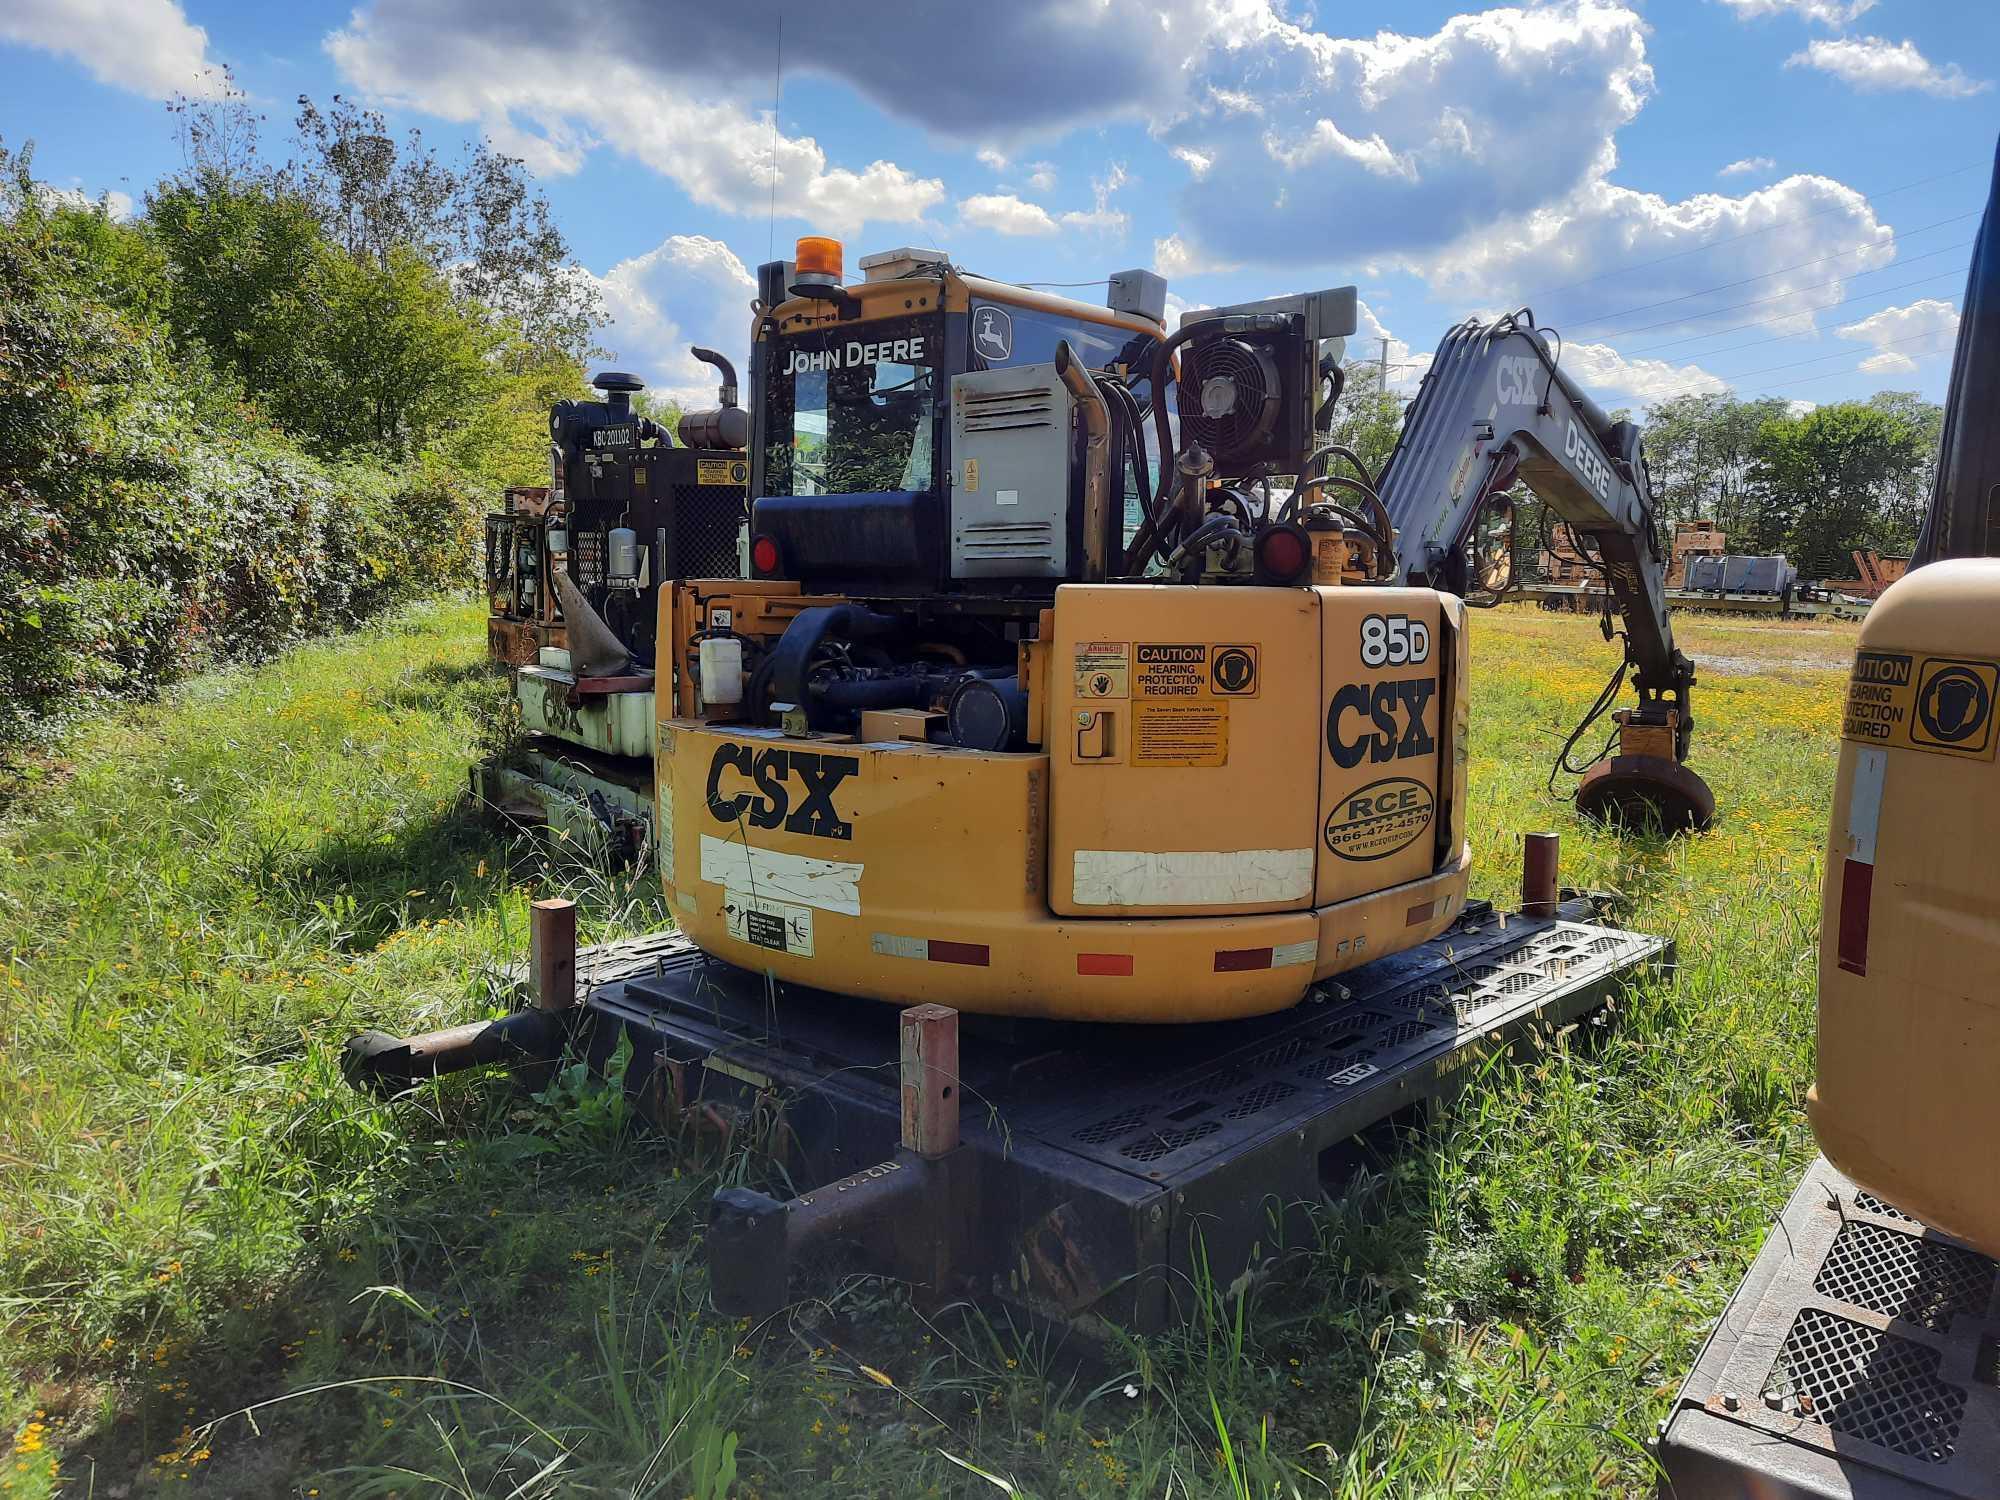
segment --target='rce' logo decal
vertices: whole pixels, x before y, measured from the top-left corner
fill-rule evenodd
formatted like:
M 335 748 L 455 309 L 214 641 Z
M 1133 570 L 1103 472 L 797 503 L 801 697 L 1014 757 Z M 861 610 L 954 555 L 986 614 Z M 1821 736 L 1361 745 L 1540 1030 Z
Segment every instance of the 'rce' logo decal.
M 1419 678 L 1344 685 L 1334 696 L 1327 714 L 1326 737 L 1330 757 L 1343 769 L 1352 769 L 1366 757 L 1376 764 L 1430 753 L 1436 747 L 1423 722 L 1424 711 L 1436 687 L 1436 678 Z M 1349 712 L 1364 720 L 1360 732 L 1349 738 L 1343 722 Z
M 842 819 L 833 805 L 832 794 L 841 782 L 859 772 L 858 759 L 783 748 L 754 749 L 746 744 L 725 744 L 715 750 L 706 787 L 708 808 L 713 817 L 732 825 L 745 815 L 753 826 L 769 830 L 782 825 L 788 833 L 843 840 L 851 838 L 852 824 Z M 724 776 L 732 768 L 740 777 L 753 783 L 756 792 L 723 793 Z M 794 811 L 792 778 L 798 782 L 799 804 Z

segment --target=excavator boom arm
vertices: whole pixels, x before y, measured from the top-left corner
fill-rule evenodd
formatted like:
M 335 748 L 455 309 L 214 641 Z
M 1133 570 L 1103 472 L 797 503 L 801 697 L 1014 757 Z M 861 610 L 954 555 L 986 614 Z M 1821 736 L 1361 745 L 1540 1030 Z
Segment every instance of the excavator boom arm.
M 1664 586 L 1666 578 L 1638 426 L 1612 420 L 1560 370 L 1560 361 L 1523 311 L 1488 323 L 1466 322 L 1448 332 L 1435 354 L 1378 485 L 1398 535 L 1396 581 L 1467 591 L 1466 547 L 1486 499 L 1519 480 L 1565 521 L 1600 563 L 1625 625 L 1626 650 L 1645 716 L 1677 708 L 1682 754 L 1689 723 L 1686 698 L 1695 673 L 1674 643 Z

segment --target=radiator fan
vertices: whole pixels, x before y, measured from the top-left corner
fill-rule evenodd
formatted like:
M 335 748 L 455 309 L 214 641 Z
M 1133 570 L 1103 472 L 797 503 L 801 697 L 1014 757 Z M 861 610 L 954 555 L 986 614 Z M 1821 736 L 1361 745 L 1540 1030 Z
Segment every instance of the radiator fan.
M 1181 382 L 1179 402 L 1183 427 L 1182 442 L 1198 441 L 1221 465 L 1260 444 L 1271 434 L 1280 417 L 1282 385 L 1277 363 L 1268 350 L 1235 337 L 1196 344 L 1192 357 L 1182 356 L 1193 378 Z

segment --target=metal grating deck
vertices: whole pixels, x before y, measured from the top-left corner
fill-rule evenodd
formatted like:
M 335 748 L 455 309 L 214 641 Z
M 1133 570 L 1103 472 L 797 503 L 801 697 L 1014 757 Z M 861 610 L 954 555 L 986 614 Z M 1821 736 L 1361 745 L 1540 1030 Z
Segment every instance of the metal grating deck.
M 1555 919 L 1504 915 L 1479 902 L 1446 934 L 1318 985 L 1301 1005 L 1272 1015 L 1205 1025 L 1139 1027 L 965 1017 L 960 1043 L 962 1094 L 979 1102 L 961 1126 L 983 1207 L 973 1260 L 994 1294 L 1069 1320 L 1086 1311 L 1128 1329 L 1157 1330 L 1187 1315 L 1182 1291 L 1203 1262 L 1220 1277 L 1297 1245 L 1323 1189 L 1321 1171 L 1365 1129 L 1477 1076 L 1484 1060 L 1540 1045 L 1673 957 L 1665 939 L 1591 924 L 1587 903 L 1569 903 Z M 681 939 L 590 991 L 592 1064 L 607 1065 L 622 1038 L 630 1041 L 626 1086 L 651 1108 L 782 1112 L 791 1180 L 810 1187 L 871 1167 L 895 1149 L 901 1109 L 895 1008 L 781 984 L 708 960 Z
M 1851 1183 L 1822 1159 L 1812 1165 L 1705 1347 L 1661 1435 L 1662 1496 L 1676 1500 L 1753 1496 L 1763 1500 L 1823 1500 L 1864 1496 L 1890 1500 L 1991 1500 L 2000 1494 L 2000 1372 L 2000 1266 Z
M 1945 1332 L 1958 1314 L 1983 1314 L 1991 1295 L 1995 1264 L 1978 1254 L 1943 1242 L 1927 1240 L 1897 1229 L 1856 1220 L 1844 1222 L 1814 1282 L 1815 1292 L 1885 1316 L 1909 1318 L 1936 1332 Z M 1906 1223 L 1917 1222 L 1899 1214 Z
M 1300 1012 L 1311 1018 L 1282 1036 L 1227 1050 L 1191 1073 L 1144 1076 L 1130 1091 L 1113 1088 L 1111 1078 L 1100 1077 L 1096 1101 L 1036 1127 L 1038 1135 L 1115 1167 L 1145 1166 L 1154 1177 L 1185 1166 L 1296 1116 L 1317 1115 L 1338 1098 L 1438 1047 L 1452 1048 L 1562 988 L 1627 969 L 1658 951 L 1657 939 L 1566 921 L 1542 929 L 1496 924 L 1444 943 L 1421 978 L 1377 987 L 1365 982 L 1372 968 L 1349 975 L 1356 989 L 1330 984 Z
M 1956 1448 L 1965 1410 L 1965 1391 L 1939 1378 L 1939 1352 L 1810 1306 L 1801 1308 L 1765 1381 L 1763 1396 L 1766 1408 L 1809 1420 L 1831 1431 L 1932 1463 L 1948 1462 Z

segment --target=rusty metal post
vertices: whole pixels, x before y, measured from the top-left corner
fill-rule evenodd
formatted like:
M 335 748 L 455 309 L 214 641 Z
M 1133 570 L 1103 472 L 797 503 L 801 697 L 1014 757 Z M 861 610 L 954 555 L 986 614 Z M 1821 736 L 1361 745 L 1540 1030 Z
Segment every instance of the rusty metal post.
M 577 935 L 575 902 L 565 899 L 550 899 L 534 902 L 531 908 L 531 947 L 530 980 L 536 1007 L 544 1012 L 566 1011 L 577 1004 Z
M 1556 916 L 1559 897 L 1558 877 L 1560 836 L 1554 832 L 1525 833 L 1523 840 L 1522 889 L 1521 911 L 1524 916 L 1545 918 Z
M 927 1003 L 901 1011 L 901 1138 L 904 1148 L 926 1159 L 937 1158 L 957 1148 L 960 1140 L 958 1012 L 948 1007 Z

